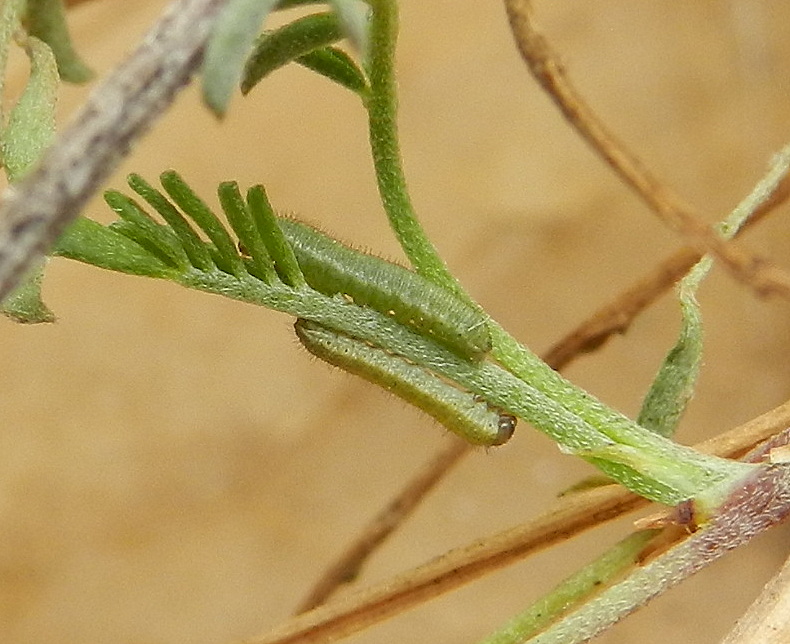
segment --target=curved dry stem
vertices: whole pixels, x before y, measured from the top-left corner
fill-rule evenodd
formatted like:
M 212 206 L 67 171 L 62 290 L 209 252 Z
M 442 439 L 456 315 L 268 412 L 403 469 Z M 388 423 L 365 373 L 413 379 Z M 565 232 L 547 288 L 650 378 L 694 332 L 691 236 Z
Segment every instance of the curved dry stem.
M 521 55 L 533 76 L 552 99 L 572 126 L 593 149 L 620 177 L 668 226 L 682 235 L 688 243 L 702 252 L 713 254 L 737 278 L 762 296 L 777 294 L 790 299 L 790 275 L 763 259 L 723 240 L 710 226 L 706 225 L 692 208 L 682 202 L 668 187 L 658 180 L 628 148 L 613 135 L 569 82 L 562 63 L 545 38 L 536 28 L 531 16 L 532 10 L 530 0 L 505 0 L 512 32 Z
M 683 248 L 661 262 L 649 273 L 629 286 L 613 299 L 601 307 L 553 346 L 544 356 L 544 361 L 559 371 L 580 354 L 591 352 L 599 348 L 614 334 L 622 334 L 627 330 L 638 314 L 672 288 L 702 256 L 702 252 L 689 248 Z M 760 204 L 737 232 L 736 237 L 758 222 L 787 200 L 790 195 L 790 180 L 786 177 Z
M 581 492 L 561 498 L 552 510 L 524 525 L 451 551 L 425 565 L 382 583 L 293 618 L 265 636 L 251 640 L 247 644 L 289 644 L 326 641 L 351 634 L 516 561 L 647 503 L 642 498 L 613 485 Z M 727 433 L 696 446 L 699 450 L 722 456 L 740 455 L 756 444 L 784 430 L 790 423 L 790 400 L 782 405 Z
M 335 562 L 322 574 L 296 612 L 303 613 L 323 604 L 343 585 L 355 579 L 370 556 L 412 513 L 419 504 L 453 467 L 468 453 L 472 451 L 472 445 L 459 439 L 453 439 L 451 443 L 438 451 L 432 460 L 428 463 L 415 475 L 409 481 L 362 531 L 360 535 L 352 542 Z
M 19 182 L 6 190 L 0 208 L 0 301 L 10 293 L 22 277 L 51 246 L 131 148 L 132 144 L 146 132 L 156 118 L 169 107 L 179 90 L 185 86 L 201 59 L 203 47 L 218 13 L 227 0 L 181 0 L 172 4 L 148 33 L 138 48 L 97 87 L 71 123 L 44 154 L 37 168 Z

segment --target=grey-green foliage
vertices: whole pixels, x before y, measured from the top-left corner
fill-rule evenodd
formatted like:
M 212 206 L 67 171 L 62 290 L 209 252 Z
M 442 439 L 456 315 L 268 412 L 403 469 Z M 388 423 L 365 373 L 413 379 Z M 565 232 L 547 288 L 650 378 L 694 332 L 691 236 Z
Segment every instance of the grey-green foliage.
M 204 101 L 214 113 L 220 116 L 225 113 L 232 94 L 238 85 L 245 94 L 268 74 L 290 62 L 297 62 L 356 92 L 362 92 L 366 86 L 364 76 L 352 59 L 332 45 L 344 37 L 349 38 L 363 56 L 367 47 L 367 13 L 363 4 L 355 0 L 333 0 L 329 3 L 334 11 L 316 13 L 301 17 L 271 32 L 259 34 L 264 23 L 271 11 L 314 2 L 278 2 L 274 0 L 231 0 L 222 12 L 207 46 L 202 75 Z
M 81 83 L 89 80 L 93 77 L 94 73 L 83 61 L 77 53 L 72 43 L 66 21 L 65 8 L 62 0 L 27 0 L 26 20 L 30 34 L 47 43 L 54 53 L 61 78 L 65 81 L 73 83 Z
M 224 115 L 233 92 L 238 85 L 242 75 L 242 70 L 254 42 L 266 17 L 277 6 L 277 0 L 230 0 L 222 11 L 206 48 L 202 73 L 204 101 L 216 115 Z
M 703 347 L 703 328 L 700 308 L 696 298 L 696 293 L 713 263 L 712 257 L 706 256 L 701 259 L 681 281 L 678 287 L 678 294 L 682 317 L 681 328 L 678 339 L 667 355 L 644 401 L 638 419 L 640 425 L 663 436 L 672 436 L 693 394 L 700 367 Z M 773 192 L 786 175 L 790 166 L 790 145 L 779 153 L 772 161 L 770 170 L 754 189 L 728 216 L 719 226 L 719 232 L 726 239 L 732 238 L 756 210 Z
M 3 128 L 1 141 L 3 162 L 9 182 L 13 183 L 23 176 L 32 166 L 52 140 L 55 129 L 55 110 L 59 81 L 56 60 L 49 46 L 35 37 L 27 37 L 24 43 L 24 49 L 30 62 L 30 72 L 28 81 L 20 97 L 11 110 L 8 121 Z
M 11 110 L 7 123 L 0 124 L 0 151 L 8 180 L 12 183 L 18 180 L 31 169 L 53 138 L 55 129 L 55 109 L 59 79 L 55 56 L 48 45 L 35 37 L 31 36 L 20 39 L 30 62 L 30 72 L 28 81 L 21 95 Z M 55 316 L 44 303 L 41 296 L 41 285 L 44 263 L 33 269 L 23 281 L 0 305 L 3 314 L 18 322 L 27 323 L 39 323 L 54 322 Z M 2 49 L 6 50 L 9 43 L 5 42 Z M 3 32 L 5 36 L 10 38 L 10 34 Z
M 328 46 L 341 39 L 342 33 L 337 16 L 330 11 L 308 15 L 290 22 L 276 30 L 262 34 L 257 39 L 254 47 L 245 65 L 241 85 L 242 92 L 246 93 L 263 78 L 283 66 L 311 52 Z
M 366 3 L 359 0 L 328 0 L 334 12 L 338 17 L 344 32 L 363 60 L 367 57 L 367 53 L 369 41 L 368 24 L 370 10 Z
M 692 285 L 684 280 L 678 288 L 682 318 L 681 327 L 678 339 L 665 358 L 644 400 L 637 421 L 640 425 L 663 436 L 672 436 L 687 406 L 693 395 L 700 367 L 703 347 L 703 329 L 700 308 L 696 299 L 696 284 Z

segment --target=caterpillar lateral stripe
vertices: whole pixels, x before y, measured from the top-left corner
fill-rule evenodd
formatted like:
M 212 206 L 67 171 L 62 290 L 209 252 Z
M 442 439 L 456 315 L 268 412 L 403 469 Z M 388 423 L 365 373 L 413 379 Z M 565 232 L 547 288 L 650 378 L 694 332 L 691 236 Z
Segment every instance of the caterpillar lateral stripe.
M 360 306 L 367 306 L 385 314 L 392 315 L 399 323 L 411 327 L 432 338 L 461 357 L 475 361 L 481 361 L 492 347 L 485 314 L 444 288 L 401 266 L 350 248 L 309 226 L 293 220 L 280 218 L 280 226 L 293 248 L 298 262 L 310 287 L 327 295 L 343 294 Z
M 493 408 L 487 403 L 471 393 L 454 386 L 431 372 L 404 359 L 361 341 L 310 321 L 300 319 L 294 324 L 297 337 L 310 353 L 331 364 L 380 386 L 406 401 L 418 407 L 460 437 L 476 445 L 495 446 L 507 442 L 513 434 L 516 426 L 516 418 Z

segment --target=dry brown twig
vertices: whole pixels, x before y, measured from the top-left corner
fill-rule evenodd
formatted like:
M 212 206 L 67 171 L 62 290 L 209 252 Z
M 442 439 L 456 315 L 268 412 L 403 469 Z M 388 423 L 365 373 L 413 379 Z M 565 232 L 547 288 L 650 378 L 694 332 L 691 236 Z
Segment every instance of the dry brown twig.
M 288 644 L 329 641 L 362 630 L 409 608 L 474 580 L 531 554 L 646 504 L 643 499 L 615 485 L 580 492 L 560 499 L 552 510 L 524 525 L 451 551 L 421 567 L 293 618 L 266 635 L 250 641 L 246 644 Z M 726 457 L 741 456 L 756 444 L 777 434 L 790 425 L 790 400 L 780 406 L 727 433 L 695 446 L 698 450 Z
M 731 242 L 724 241 L 711 227 L 703 223 L 699 216 L 647 170 L 643 163 L 613 135 L 569 82 L 562 63 L 545 38 L 536 28 L 532 16 L 531 0 L 504 0 L 512 31 L 518 48 L 531 73 L 559 108 L 567 120 L 593 149 L 648 206 L 671 228 L 682 235 L 688 243 L 701 252 L 711 253 L 739 280 L 748 285 L 759 295 L 779 295 L 790 299 L 790 275 L 764 259 L 743 250 Z
M 379 514 L 370 522 L 330 567 L 322 574 L 296 612 L 303 613 L 325 603 L 340 587 L 356 578 L 371 555 L 411 514 L 438 482 L 461 460 L 464 455 L 472 451 L 469 443 L 453 437 L 452 442 L 438 451 L 432 460 L 410 479 Z
M 741 618 L 722 644 L 786 644 L 790 630 L 790 557 L 784 564 L 781 569 L 767 584 L 758 598 Z

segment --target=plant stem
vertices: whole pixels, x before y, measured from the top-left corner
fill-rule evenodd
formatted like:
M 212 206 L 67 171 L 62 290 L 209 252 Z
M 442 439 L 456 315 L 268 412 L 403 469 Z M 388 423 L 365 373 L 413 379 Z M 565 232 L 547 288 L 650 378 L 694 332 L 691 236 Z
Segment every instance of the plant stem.
M 395 52 L 398 29 L 398 10 L 395 0 L 368 0 L 372 10 L 369 28 L 369 57 L 367 65 L 370 87 L 365 99 L 369 120 L 369 135 L 373 161 L 381 199 L 391 225 L 405 253 L 419 274 L 469 300 L 468 295 L 449 271 L 419 222 L 409 195 L 403 170 L 397 128 L 397 96 L 394 75 Z
M 718 504 L 731 483 L 745 473 L 745 466 L 707 457 L 656 436 L 605 405 L 563 378 L 494 322 L 489 321 L 494 358 L 518 379 L 519 385 L 512 384 L 511 395 L 506 394 L 507 387 L 500 381 L 500 390 L 488 390 L 489 382 L 462 381 L 466 376 L 451 377 L 512 413 L 526 419 L 559 442 L 565 449 L 586 459 L 628 487 L 649 498 L 675 504 L 687 498 L 697 498 L 703 513 Z M 401 160 L 396 119 L 397 103 L 394 75 L 394 57 L 398 25 L 397 5 L 393 0 L 368 0 L 372 9 L 368 69 L 370 89 L 366 98 L 372 154 L 381 198 L 391 224 L 405 252 L 418 272 L 471 301 L 470 297 L 448 270 L 418 221 L 408 194 Z M 442 373 L 441 366 L 431 365 L 432 370 Z M 704 489 L 709 498 L 701 499 L 700 494 Z
M 544 629 L 550 623 L 591 597 L 607 584 L 622 576 L 636 565 L 641 554 L 648 542 L 660 532 L 657 530 L 646 530 L 633 533 L 618 543 L 606 552 L 563 581 L 549 593 L 537 601 L 499 630 L 484 640 L 479 644 L 518 644 Z
M 721 508 L 721 512 L 706 526 L 634 572 L 626 580 L 607 589 L 580 609 L 558 622 L 536 637 L 529 640 L 529 644 L 580 644 L 588 641 L 646 603 L 733 549 L 746 543 L 766 529 L 783 521 L 790 510 L 790 467 L 785 464 L 765 466 L 755 471 Z
M 588 460 L 630 489 L 647 498 L 670 506 L 694 497 L 702 516 L 718 504 L 737 483 L 756 467 L 706 455 L 649 432 L 564 379 L 504 332 L 494 327 L 500 349 L 495 350 L 495 356 L 512 369 L 512 373 L 490 362 L 476 364 L 457 356 L 429 338 L 417 334 L 385 315 L 311 290 L 282 287 L 267 287 L 253 277 L 238 278 L 216 270 L 210 272 L 193 270 L 178 278 L 183 285 L 268 307 L 314 321 L 402 356 L 455 382 L 506 412 L 525 419 L 558 442 L 565 450 Z

